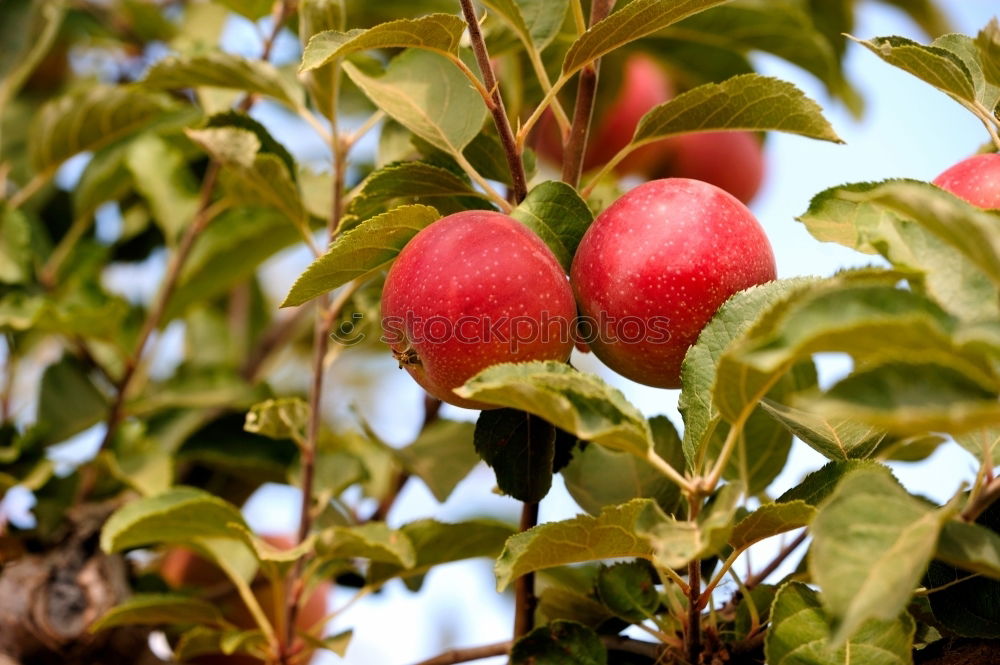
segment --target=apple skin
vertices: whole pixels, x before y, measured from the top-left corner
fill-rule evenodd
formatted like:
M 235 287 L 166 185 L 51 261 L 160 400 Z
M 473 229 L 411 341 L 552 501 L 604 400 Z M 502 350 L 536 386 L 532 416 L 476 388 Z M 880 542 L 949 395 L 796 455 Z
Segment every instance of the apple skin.
M 592 351 L 613 370 L 636 382 L 662 388 L 680 388 L 680 367 L 686 352 L 723 302 L 736 292 L 776 278 L 775 258 L 763 229 L 747 208 L 732 195 L 713 185 L 690 179 L 661 179 L 645 183 L 625 194 L 598 216 L 581 241 L 572 265 L 571 280 L 581 315 L 601 323 L 601 334 L 588 340 Z M 624 319 L 642 323 L 643 336 L 638 339 L 614 339 L 607 332 L 624 332 L 618 327 Z M 630 338 L 635 337 L 633 328 L 623 333 Z
M 503 214 L 486 211 L 462 211 L 437 221 L 419 232 L 400 253 L 386 277 L 382 298 L 383 335 L 401 366 L 432 396 L 462 408 L 497 408 L 461 398 L 452 391 L 480 371 L 497 363 L 547 360 L 566 361 L 573 347 L 572 326 L 577 312 L 567 276 L 547 246 L 523 224 Z
M 666 177 L 685 178 L 700 180 L 722 188 L 744 203 L 749 203 L 760 189 L 764 174 L 764 162 L 761 142 L 754 133 L 742 131 L 724 131 L 720 132 L 703 132 L 681 135 L 674 138 L 666 169 L 661 171 Z
M 583 165 L 584 172 L 604 165 L 629 143 L 642 116 L 654 107 L 674 97 L 673 84 L 660 64 L 650 56 L 640 53 L 633 53 L 628 56 L 620 73 L 623 80 L 611 105 L 594 119 Z M 619 174 L 649 174 L 662 163 L 672 141 L 667 139 L 635 150 L 616 166 L 615 172 Z M 552 112 L 546 111 L 539 120 L 536 149 L 543 158 L 555 164 L 562 164 L 564 149 L 557 124 Z M 606 83 L 613 73 L 605 68 L 601 80 Z
M 978 207 L 989 209 L 1000 209 L 1000 153 L 979 154 L 966 159 L 945 170 L 932 183 Z
M 175 547 L 168 550 L 159 564 L 158 573 L 171 588 L 209 588 L 227 584 L 227 579 L 219 568 L 192 551 L 181 547 Z M 309 596 L 301 606 L 296 621 L 297 628 L 302 631 L 308 630 L 325 617 L 328 611 L 328 597 L 331 586 L 327 581 L 314 586 Z M 213 599 L 228 620 L 241 629 L 255 628 L 255 621 L 234 589 Z M 262 661 L 246 655 L 232 655 L 214 654 L 197 657 L 189 661 L 193 665 L 260 665 Z M 270 583 L 261 578 L 254 581 L 253 588 L 258 601 L 272 625 L 276 624 Z M 283 549 L 292 549 L 296 543 L 292 537 L 281 534 L 262 534 L 261 538 L 273 546 Z M 307 657 L 300 662 L 309 662 Z

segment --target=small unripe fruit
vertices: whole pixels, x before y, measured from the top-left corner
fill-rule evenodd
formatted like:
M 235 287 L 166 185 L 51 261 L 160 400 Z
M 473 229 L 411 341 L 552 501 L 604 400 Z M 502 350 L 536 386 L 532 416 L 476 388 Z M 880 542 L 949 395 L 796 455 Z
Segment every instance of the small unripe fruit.
M 977 155 L 966 159 L 954 165 L 939 175 L 932 183 L 980 208 L 1000 209 L 1000 154 L 992 153 Z
M 763 230 L 750 211 L 732 195 L 713 185 L 691 179 L 665 179 L 648 182 L 626 193 L 598 216 L 581 241 L 572 265 L 571 279 L 581 315 L 595 326 L 587 340 L 593 352 L 609 367 L 631 380 L 656 387 L 675 388 L 680 387 L 680 367 L 686 352 L 723 302 L 736 292 L 776 278 L 775 258 Z
M 572 326 L 576 312 L 572 292 L 566 274 L 548 247 L 526 226 L 503 214 L 485 211 L 465 211 L 445 217 L 420 231 L 402 250 L 387 275 L 382 296 L 383 329 L 386 340 L 400 364 L 432 396 L 455 405 L 470 408 L 492 408 L 460 397 L 452 391 L 485 368 L 498 363 L 567 359 L 573 347 Z

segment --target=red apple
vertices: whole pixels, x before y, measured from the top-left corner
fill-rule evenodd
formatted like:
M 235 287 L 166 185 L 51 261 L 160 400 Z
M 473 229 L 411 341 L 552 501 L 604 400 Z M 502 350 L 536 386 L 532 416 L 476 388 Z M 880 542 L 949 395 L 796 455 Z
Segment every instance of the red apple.
M 744 203 L 749 203 L 757 193 L 763 180 L 764 164 L 761 143 L 755 133 L 740 131 L 724 131 L 720 132 L 704 132 L 681 135 L 675 138 L 669 158 L 668 167 L 661 172 L 670 177 L 695 179 L 710 183 L 727 191 Z
M 686 351 L 723 302 L 741 290 L 776 278 L 775 258 L 763 230 L 750 211 L 732 195 L 715 186 L 691 179 L 663 179 L 647 182 L 625 194 L 598 216 L 583 238 L 572 264 L 571 279 L 582 317 L 592 323 L 589 346 L 604 363 L 627 378 L 651 386 L 674 388 L 680 387 L 680 367 Z
M 159 565 L 159 574 L 170 587 L 177 588 L 194 588 L 220 591 L 211 599 L 220 609 L 227 620 L 242 629 L 250 629 L 257 625 L 235 590 L 231 588 L 225 575 L 213 564 L 188 549 L 176 547 L 167 551 Z M 302 632 L 315 628 L 315 624 L 324 618 L 328 611 L 327 597 L 331 587 L 328 581 L 315 586 L 300 608 L 296 621 L 297 628 Z M 232 655 L 214 654 L 198 657 L 190 661 L 194 665 L 260 665 L 261 661 L 246 655 Z M 275 609 L 271 583 L 261 577 L 253 582 L 254 594 L 272 625 L 276 623 Z M 296 545 L 294 539 L 288 536 L 265 534 L 260 537 L 273 546 L 284 549 L 290 549 Z M 307 656 L 300 662 L 308 662 Z
M 659 63 L 649 56 L 641 53 L 635 53 L 628 56 L 621 72 L 613 72 L 605 67 L 602 73 L 603 86 L 609 84 L 616 75 L 621 77 L 621 84 L 611 105 L 594 118 L 583 166 L 585 171 L 596 169 L 607 162 L 629 143 L 642 116 L 654 107 L 672 98 L 674 93 L 672 83 Z M 618 174 L 648 174 L 660 164 L 669 150 L 670 139 L 639 148 L 625 158 L 615 169 Z M 561 164 L 563 159 L 563 145 L 554 116 L 548 110 L 538 122 L 536 150 L 542 157 L 556 164 Z
M 401 365 L 432 396 L 455 405 L 470 408 L 492 408 L 459 397 L 452 391 L 484 368 L 498 363 L 543 360 L 566 361 L 573 347 L 572 327 L 576 311 L 567 276 L 547 246 L 524 225 L 501 213 L 475 210 L 451 214 L 420 231 L 400 253 L 387 276 L 382 295 L 383 336 Z
M 1000 154 L 993 153 L 978 155 L 965 159 L 941 173 L 932 183 L 980 208 L 1000 209 Z

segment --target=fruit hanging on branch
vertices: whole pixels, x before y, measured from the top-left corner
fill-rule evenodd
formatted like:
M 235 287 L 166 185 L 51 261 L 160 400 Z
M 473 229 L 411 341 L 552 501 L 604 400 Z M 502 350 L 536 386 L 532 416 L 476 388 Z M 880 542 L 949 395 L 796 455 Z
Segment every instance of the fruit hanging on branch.
M 973 156 L 957 163 L 940 174 L 932 183 L 979 207 L 990 209 L 1000 209 L 1000 154 L 990 153 Z
M 686 352 L 721 304 L 736 292 L 777 278 L 774 256 L 764 231 L 750 211 L 733 196 L 713 185 L 691 179 L 665 179 L 648 182 L 626 193 L 600 214 L 583 237 L 572 265 L 571 280 L 580 309 L 583 333 L 593 352 L 612 369 L 639 383 L 666 388 L 680 388 L 680 367 Z
M 573 347 L 572 327 L 576 311 L 567 276 L 545 243 L 521 223 L 505 215 L 486 211 L 465 211 L 445 217 L 419 232 L 402 250 L 387 276 L 382 295 L 382 321 L 384 336 L 398 362 L 429 394 L 451 404 L 471 408 L 492 408 L 460 398 L 452 391 L 484 368 L 500 363 L 567 359 Z

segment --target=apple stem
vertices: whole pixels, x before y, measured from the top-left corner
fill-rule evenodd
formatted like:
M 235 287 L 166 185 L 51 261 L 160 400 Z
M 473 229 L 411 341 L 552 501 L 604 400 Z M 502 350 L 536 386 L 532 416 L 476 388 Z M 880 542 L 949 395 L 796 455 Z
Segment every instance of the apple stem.
M 582 175 L 584 157 L 587 147 L 599 76 L 600 59 L 596 59 L 581 70 L 574 110 L 574 115 L 569 137 L 564 154 L 562 180 L 574 188 L 578 186 Z M 591 0 L 590 26 L 592 26 L 607 17 L 614 4 L 614 0 Z
M 527 181 L 522 158 L 509 121 L 495 73 L 491 64 L 488 52 L 471 0 L 460 0 L 463 14 L 466 21 L 473 50 L 486 88 L 490 93 L 493 102 L 491 111 L 512 177 L 512 190 L 515 203 L 520 203 L 527 194 Z
M 515 580 L 515 606 L 514 639 L 516 640 L 530 632 L 534 627 L 534 615 L 537 604 L 537 599 L 534 592 L 534 573 L 528 573 Z M 524 502 L 521 515 L 519 529 L 522 533 L 537 525 L 539 506 L 538 502 Z

